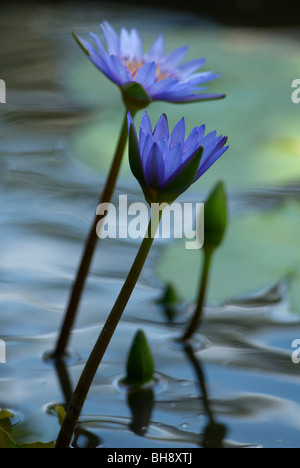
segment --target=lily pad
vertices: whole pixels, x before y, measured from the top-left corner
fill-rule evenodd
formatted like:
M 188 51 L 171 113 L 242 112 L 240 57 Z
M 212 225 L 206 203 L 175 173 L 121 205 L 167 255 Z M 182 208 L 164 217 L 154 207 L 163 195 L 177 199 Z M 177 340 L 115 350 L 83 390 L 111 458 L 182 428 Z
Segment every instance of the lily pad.
M 45 443 L 39 442 L 30 443 L 18 444 L 13 440 L 7 432 L 0 428 L 0 448 L 54 448 L 54 442 Z
M 223 244 L 215 253 L 213 258 L 206 300 L 210 303 L 220 303 L 244 295 L 281 280 L 286 277 L 291 277 L 291 287 L 290 292 L 291 308 L 296 311 L 300 311 L 300 240 L 299 236 L 300 228 L 300 203 L 295 201 L 289 201 L 269 211 L 251 212 L 247 214 L 238 216 L 230 221 Z M 203 253 L 200 249 L 197 256 L 193 250 L 185 250 L 184 240 L 179 241 L 166 248 L 159 264 L 157 274 L 163 282 L 172 282 L 181 297 L 190 300 L 195 300 L 199 283 Z

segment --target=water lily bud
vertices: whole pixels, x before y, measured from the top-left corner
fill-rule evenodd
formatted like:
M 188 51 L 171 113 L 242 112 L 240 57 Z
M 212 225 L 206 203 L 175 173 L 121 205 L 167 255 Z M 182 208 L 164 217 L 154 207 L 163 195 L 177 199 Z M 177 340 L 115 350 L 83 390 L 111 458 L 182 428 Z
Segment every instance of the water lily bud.
M 227 222 L 227 200 L 225 188 L 223 182 L 218 182 L 210 194 L 204 206 L 204 249 L 214 249 L 218 247 L 221 243 L 223 239 L 226 228 Z
M 176 291 L 173 285 L 171 284 L 167 284 L 164 291 L 162 297 L 156 302 L 163 305 L 170 305 L 177 304 L 179 301 L 179 299 Z
M 142 385 L 152 380 L 153 376 L 154 369 L 154 365 L 152 355 L 145 335 L 142 330 L 138 330 L 134 338 L 128 357 L 126 369 L 127 373 L 126 380 L 126 384 L 131 385 Z

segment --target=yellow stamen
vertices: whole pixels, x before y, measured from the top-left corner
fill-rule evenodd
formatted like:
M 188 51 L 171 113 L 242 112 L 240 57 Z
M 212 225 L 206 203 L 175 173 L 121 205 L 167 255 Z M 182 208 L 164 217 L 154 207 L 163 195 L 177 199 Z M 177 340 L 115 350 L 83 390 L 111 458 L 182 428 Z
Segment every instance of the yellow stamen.
M 146 63 L 142 60 L 138 61 L 135 59 L 130 59 L 124 56 L 121 60 L 131 74 L 133 79 L 135 80 L 139 69 Z M 166 71 L 162 70 L 160 65 L 156 65 L 156 81 L 160 81 L 172 77 L 172 75 Z

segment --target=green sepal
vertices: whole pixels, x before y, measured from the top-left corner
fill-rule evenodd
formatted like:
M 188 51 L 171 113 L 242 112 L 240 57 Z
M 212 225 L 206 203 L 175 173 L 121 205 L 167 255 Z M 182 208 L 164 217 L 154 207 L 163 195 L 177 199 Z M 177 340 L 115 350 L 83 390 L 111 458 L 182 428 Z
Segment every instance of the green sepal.
M 209 249 L 213 249 L 218 247 L 222 242 L 226 230 L 227 222 L 227 200 L 225 188 L 223 182 L 218 182 L 209 195 L 204 205 L 204 248 Z
M 129 352 L 126 368 L 126 384 L 131 385 L 142 385 L 152 380 L 153 379 L 154 365 L 152 355 L 145 335 L 142 330 L 138 330 L 135 336 Z
M 141 109 L 145 108 L 150 104 L 152 100 L 140 83 L 132 81 L 134 82 L 128 82 L 120 87 L 124 103 L 127 109 L 132 113 L 134 113 Z
M 88 51 L 83 45 L 80 40 L 73 31 L 72 34 L 72 35 L 75 40 L 84 53 L 88 56 L 90 56 L 90 53 Z

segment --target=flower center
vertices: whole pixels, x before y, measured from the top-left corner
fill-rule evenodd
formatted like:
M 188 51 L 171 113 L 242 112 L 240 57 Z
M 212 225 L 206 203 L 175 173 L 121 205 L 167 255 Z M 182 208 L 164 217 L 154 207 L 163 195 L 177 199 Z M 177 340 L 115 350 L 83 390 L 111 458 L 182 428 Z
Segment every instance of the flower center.
M 133 78 L 134 79 L 135 79 L 140 68 L 144 65 L 144 61 L 142 60 L 138 61 L 135 59 L 130 60 L 129 58 L 125 57 L 121 59 L 123 63 L 131 74 Z
M 132 59 L 127 58 L 129 57 L 123 57 L 121 60 L 131 74 L 134 81 L 136 78 L 137 74 L 140 69 L 145 64 L 145 60 L 139 60 L 139 61 L 134 58 Z M 169 78 L 175 78 L 175 75 L 165 70 L 162 70 L 160 65 L 156 63 L 156 81 L 160 81 Z

